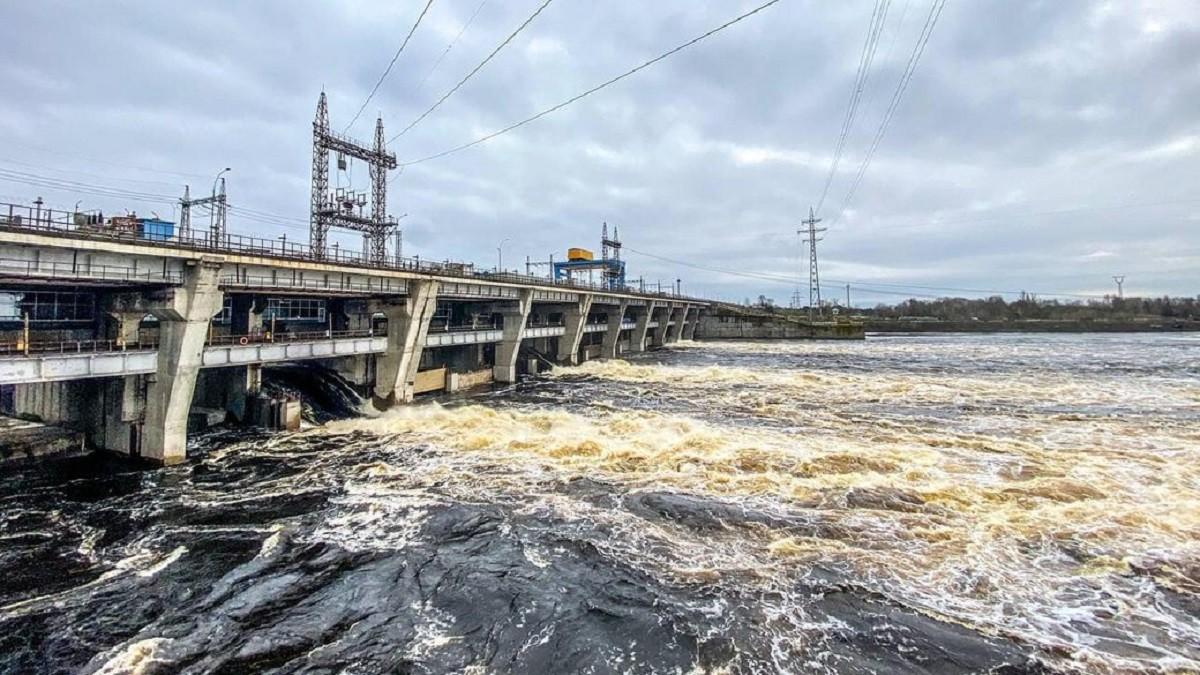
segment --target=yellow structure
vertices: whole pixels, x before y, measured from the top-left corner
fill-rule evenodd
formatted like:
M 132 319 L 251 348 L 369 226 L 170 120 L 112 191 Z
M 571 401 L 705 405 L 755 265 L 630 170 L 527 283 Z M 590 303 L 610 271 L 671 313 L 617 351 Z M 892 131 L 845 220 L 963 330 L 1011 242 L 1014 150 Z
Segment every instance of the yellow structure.
M 568 261 L 589 261 L 594 259 L 594 255 L 592 251 L 581 248 L 574 247 L 568 249 L 567 254 Z

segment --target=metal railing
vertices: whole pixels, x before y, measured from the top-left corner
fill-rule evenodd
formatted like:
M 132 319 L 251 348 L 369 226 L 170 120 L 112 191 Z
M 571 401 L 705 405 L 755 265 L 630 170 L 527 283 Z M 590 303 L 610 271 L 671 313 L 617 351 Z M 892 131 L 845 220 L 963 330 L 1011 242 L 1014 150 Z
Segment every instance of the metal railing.
M 666 300 L 708 302 L 703 299 L 659 291 L 653 292 L 631 287 L 614 288 L 606 285 L 542 277 L 498 270 L 476 270 L 472 264 L 447 261 L 439 262 L 422 260 L 418 257 L 390 257 L 382 261 L 370 261 L 364 253 L 342 249 L 335 244 L 322 253 L 314 252 L 308 244 L 233 234 L 226 234 L 218 240 L 206 232 L 177 232 L 169 238 L 144 237 L 133 231 L 113 229 L 100 225 L 77 221 L 75 212 L 42 208 L 40 204 L 34 206 L 0 203 L 0 230 L 31 231 L 49 235 L 128 243 L 178 250 L 246 255 L 338 265 L 347 267 L 419 273 L 447 277 L 600 292 L 625 293 Z
M 271 333 L 267 332 L 244 335 L 229 335 L 213 336 L 206 342 L 206 346 L 242 346 L 252 344 L 265 344 L 360 338 L 377 336 L 378 334 L 368 329 L 359 330 L 284 332 Z
M 182 279 L 178 273 L 159 270 L 138 269 L 134 267 L 103 264 L 92 264 L 73 262 L 42 261 L 22 259 L 0 258 L 0 275 L 17 275 L 25 277 L 47 276 L 56 278 L 69 277 L 79 279 L 97 279 L 109 281 L 150 282 L 177 283 Z
M 107 353 L 131 351 L 148 351 L 158 349 L 159 342 L 153 340 L 125 341 L 113 339 L 94 339 L 90 340 L 53 340 L 31 341 L 27 344 L 21 341 L 0 342 L 0 357 L 55 354 Z M 332 331 L 325 330 L 293 333 L 261 333 L 245 335 L 233 335 L 211 336 L 205 343 L 205 347 L 240 346 L 255 344 L 270 344 L 375 337 L 382 335 L 370 330 L 354 330 Z
M 108 339 L 92 340 L 60 340 L 32 341 L 27 344 L 21 341 L 0 343 L 0 356 L 16 356 L 36 354 L 104 353 L 109 352 L 132 351 L 146 351 L 158 348 L 157 342 L 140 341 L 130 342 Z

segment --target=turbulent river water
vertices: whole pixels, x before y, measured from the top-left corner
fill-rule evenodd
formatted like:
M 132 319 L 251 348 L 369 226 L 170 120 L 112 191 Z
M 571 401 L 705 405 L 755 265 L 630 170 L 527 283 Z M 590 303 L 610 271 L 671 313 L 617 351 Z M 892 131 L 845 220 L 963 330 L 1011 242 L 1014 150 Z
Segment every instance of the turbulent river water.
M 196 440 L 195 460 L 151 472 L 99 457 L 0 474 L 0 670 L 9 672 L 608 673 L 1200 672 L 1200 339 L 1184 335 L 872 337 L 861 343 L 689 343 L 624 361 L 588 363 L 480 396 L 416 405 L 282 435 L 213 434 Z

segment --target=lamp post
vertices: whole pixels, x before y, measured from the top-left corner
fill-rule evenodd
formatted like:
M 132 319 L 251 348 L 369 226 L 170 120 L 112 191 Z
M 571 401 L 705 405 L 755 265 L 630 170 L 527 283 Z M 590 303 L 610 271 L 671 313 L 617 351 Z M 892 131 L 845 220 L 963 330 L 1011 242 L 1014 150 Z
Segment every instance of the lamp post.
M 212 195 L 215 199 L 216 195 L 217 184 L 220 179 L 222 175 L 233 170 L 229 167 L 227 167 L 218 172 L 218 173 L 214 179 L 212 190 Z
M 227 167 L 217 173 L 213 184 L 211 196 L 210 221 L 209 235 L 212 247 L 220 246 L 224 237 L 225 222 L 224 185 L 222 182 L 221 200 L 218 200 L 217 191 L 217 185 L 222 179 L 222 175 L 232 170 Z
M 497 272 L 503 272 L 502 257 L 502 251 L 504 244 L 510 241 L 510 238 L 503 238 L 499 243 L 497 247 L 498 261 Z

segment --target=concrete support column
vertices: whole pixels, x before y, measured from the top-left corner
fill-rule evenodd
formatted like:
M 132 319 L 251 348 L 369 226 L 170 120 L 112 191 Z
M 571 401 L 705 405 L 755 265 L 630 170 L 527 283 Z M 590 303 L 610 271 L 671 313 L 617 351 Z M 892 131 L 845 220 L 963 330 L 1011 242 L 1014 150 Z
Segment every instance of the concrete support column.
M 616 310 L 610 310 L 608 314 L 607 329 L 603 339 L 601 354 L 601 358 L 608 359 L 613 359 L 617 358 L 619 349 L 619 339 L 622 325 L 626 311 L 629 305 L 628 300 L 622 300 Z
M 654 303 L 647 303 L 645 306 L 632 308 L 635 322 L 635 327 L 632 332 L 630 347 L 630 352 L 643 352 L 646 348 L 646 342 L 649 332 L 649 325 L 652 319 L 655 307 Z
M 249 399 L 257 395 L 261 388 L 262 380 L 262 364 L 248 364 L 243 372 L 237 372 L 227 380 L 226 408 L 238 422 L 245 423 L 248 417 Z
M 686 322 L 682 335 L 682 339 L 690 341 L 694 339 L 695 331 L 699 320 L 700 308 L 692 308 L 687 315 Z
M 577 303 L 571 305 L 563 312 L 564 320 L 564 334 L 558 338 L 557 359 L 560 364 L 569 365 L 576 365 L 580 362 L 578 352 L 594 296 L 588 294 L 580 294 Z
M 232 335 L 255 335 L 263 332 L 263 315 L 268 301 L 264 296 L 243 295 L 232 296 L 231 307 L 232 312 L 230 330 Z
M 656 307 L 658 326 L 654 329 L 653 336 L 653 345 L 660 346 L 667 344 L 667 339 L 669 323 L 676 307 L 672 302 L 667 304 Z
M 674 307 L 671 313 L 674 323 L 667 334 L 667 343 L 671 343 L 678 342 L 681 338 L 686 319 L 690 306 L 685 304 Z
M 533 292 L 530 288 L 522 291 L 516 306 L 506 306 L 501 311 L 503 319 L 503 340 L 495 346 L 495 362 L 493 366 L 493 378 L 496 382 L 511 383 L 516 381 L 516 364 L 526 322 L 533 303 Z
M 376 358 L 376 380 L 374 390 L 374 403 L 377 409 L 385 409 L 398 402 L 409 402 L 413 399 L 415 381 L 425 343 L 430 322 L 436 309 L 438 286 L 437 281 L 421 280 L 408 281 L 407 296 L 394 302 L 384 301 L 374 306 L 369 304 L 369 313 L 383 312 L 387 318 L 387 351 Z
M 98 421 L 90 431 L 93 441 L 99 446 L 111 451 L 132 455 L 139 455 L 144 444 L 141 438 L 142 429 L 141 422 L 145 415 L 146 405 L 145 395 L 146 383 L 149 377 L 136 375 L 104 380 L 98 385 L 96 393 L 97 398 L 94 419 Z
M 140 301 L 140 297 L 135 294 L 125 293 L 118 293 L 102 298 L 101 307 L 104 316 L 108 318 L 107 326 L 98 326 L 97 337 L 109 339 L 116 341 L 118 345 L 136 345 L 139 341 L 140 324 L 148 312 Z
M 166 290 L 166 296 L 153 302 L 149 311 L 159 319 L 160 332 L 156 371 L 151 377 L 147 391 L 147 405 L 144 428 L 143 456 L 164 464 L 180 463 L 186 460 L 186 436 L 188 417 L 211 319 L 222 306 L 223 295 L 218 286 L 220 262 L 207 259 L 190 263 L 184 269 L 182 286 Z

